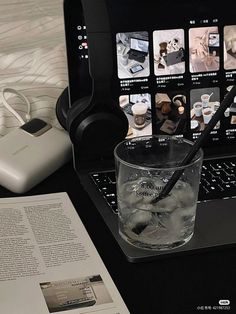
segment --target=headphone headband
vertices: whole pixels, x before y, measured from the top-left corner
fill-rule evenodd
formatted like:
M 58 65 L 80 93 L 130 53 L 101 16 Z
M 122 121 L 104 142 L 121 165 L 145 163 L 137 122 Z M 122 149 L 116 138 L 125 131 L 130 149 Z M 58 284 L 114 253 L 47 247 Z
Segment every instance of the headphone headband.
M 73 145 L 74 161 L 75 169 L 80 166 L 79 162 L 91 159 L 103 158 L 109 156 L 113 156 L 113 152 L 115 145 L 126 137 L 128 129 L 128 120 L 125 114 L 122 110 L 119 105 L 118 97 L 113 97 L 112 93 L 114 80 L 113 76 L 114 72 L 112 41 L 112 36 L 109 17 L 106 0 L 68 0 L 64 0 L 64 7 L 65 21 L 69 29 L 66 28 L 66 36 L 71 30 L 71 26 L 77 25 L 70 22 L 80 16 L 80 26 L 78 30 L 81 30 L 81 25 L 85 24 L 86 28 L 88 51 L 88 59 L 80 62 L 81 67 L 86 65 L 86 81 L 84 84 L 88 93 L 81 91 L 82 96 L 75 100 L 70 105 L 64 117 L 64 124 L 69 133 Z M 66 42 L 67 46 L 67 52 L 70 52 L 69 47 L 75 48 L 74 42 L 69 35 Z M 78 57 L 69 53 L 68 57 L 72 56 L 72 60 L 68 60 L 69 65 L 74 66 L 74 58 Z M 81 74 L 82 84 L 83 85 L 83 73 L 84 68 L 77 68 L 77 75 Z M 69 4 L 75 2 L 79 12 L 73 12 L 74 7 Z M 80 89 L 81 85 L 74 86 L 74 82 L 69 81 L 73 87 Z M 87 66 L 89 63 L 89 74 L 92 80 L 88 79 L 88 75 Z M 57 110 L 57 117 L 63 117 L 59 110 Z M 79 35 L 75 28 L 76 36 Z M 66 92 L 61 95 L 66 96 Z M 62 102 L 57 102 L 58 106 Z
M 81 0 L 84 16 L 87 32 L 88 33 L 109 33 L 110 31 L 109 17 L 106 5 L 105 0 Z
M 101 83 L 97 86 L 97 84 L 94 84 L 94 89 L 98 88 L 102 85 L 104 85 L 100 82 L 105 81 L 105 86 L 102 86 L 102 91 L 107 90 L 107 81 L 111 79 L 113 74 L 113 64 L 112 43 L 110 25 L 108 12 L 105 0 L 81 0 L 86 28 L 87 33 L 87 37 L 89 58 L 89 72 L 91 77 L 95 82 L 98 81 Z M 97 94 L 95 89 L 94 94 Z

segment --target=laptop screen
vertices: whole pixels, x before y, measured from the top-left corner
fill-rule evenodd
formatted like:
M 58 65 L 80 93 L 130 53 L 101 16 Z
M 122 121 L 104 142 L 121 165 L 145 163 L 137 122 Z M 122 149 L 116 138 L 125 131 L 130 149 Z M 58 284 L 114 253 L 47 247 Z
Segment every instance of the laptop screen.
M 183 136 L 193 141 L 197 139 L 219 107 L 222 100 L 227 92 L 236 81 L 236 22 L 233 1 L 226 1 L 223 5 L 211 0 L 207 1 L 201 0 L 197 2 L 191 0 L 159 1 L 121 0 L 117 1 L 107 0 L 107 5 L 111 19 L 114 67 L 114 82 L 113 93 L 115 97 L 119 98 L 121 107 L 126 108 L 131 99 L 136 100 L 129 109 L 131 114 L 145 117 L 145 109 L 151 111 L 152 117 L 140 125 L 135 124 L 129 115 L 130 127 L 128 136 L 145 135 L 150 133 L 176 135 Z M 72 102 L 79 98 L 88 87 L 88 48 L 86 44 L 86 27 L 76 0 L 71 0 L 65 10 L 65 14 L 70 90 L 70 94 Z M 223 117 L 210 134 L 206 147 L 219 147 L 223 145 L 231 146 L 236 140 L 236 104 L 233 103 L 225 112 Z M 131 48 L 146 54 L 129 54 Z
M 130 48 L 134 50 L 146 53 L 148 53 L 148 42 L 149 41 L 136 38 L 132 38 L 131 36 L 130 41 Z

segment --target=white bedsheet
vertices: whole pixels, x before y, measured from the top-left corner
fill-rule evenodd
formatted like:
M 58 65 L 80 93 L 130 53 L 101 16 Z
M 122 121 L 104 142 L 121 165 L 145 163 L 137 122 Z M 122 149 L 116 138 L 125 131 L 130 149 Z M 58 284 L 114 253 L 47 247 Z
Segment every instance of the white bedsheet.
M 63 9 L 63 4 L 62 0 L 0 0 L 0 93 L 3 87 L 8 87 L 13 88 L 23 93 L 29 100 L 31 104 L 31 118 L 37 117 L 41 118 L 55 126 L 60 128 L 55 112 L 55 106 L 57 99 L 68 83 L 64 32 Z M 3 136 L 20 125 L 19 121 L 3 106 L 1 96 L 0 99 L 0 136 Z M 23 118 L 27 110 L 21 99 L 11 94 L 6 94 L 8 101 L 12 106 Z

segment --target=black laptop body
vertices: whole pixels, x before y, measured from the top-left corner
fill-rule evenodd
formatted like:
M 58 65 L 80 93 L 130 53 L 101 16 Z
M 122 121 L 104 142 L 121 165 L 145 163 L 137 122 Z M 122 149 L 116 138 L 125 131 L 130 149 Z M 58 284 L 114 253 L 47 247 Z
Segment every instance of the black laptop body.
M 236 35 L 236 24 L 234 11 L 229 9 L 233 1 L 227 1 L 227 5 L 222 6 L 214 1 L 199 0 L 197 6 L 193 0 L 161 1 L 147 1 L 121 0 L 117 1 L 107 0 L 106 4 L 110 19 L 114 66 L 112 93 L 120 102 L 121 107 L 128 103 L 130 95 L 149 95 L 151 100 L 151 121 L 145 129 L 139 130 L 131 129 L 128 136 L 145 135 L 149 132 L 155 134 L 166 134 L 162 125 L 170 125 L 178 123 L 181 127 L 173 131 L 173 135 L 182 136 L 195 141 L 204 129 L 204 121 L 202 116 L 198 116 L 194 110 L 194 104 L 201 101 L 201 96 L 205 94 L 211 95 L 208 105 L 215 110 L 236 80 L 236 58 L 231 54 L 232 37 Z M 209 139 L 204 147 L 204 166 L 205 176 L 201 180 L 208 183 L 206 190 L 202 189 L 197 210 L 195 233 L 192 239 L 182 247 L 167 251 L 154 251 L 139 249 L 125 242 L 118 233 L 113 150 L 104 155 L 91 154 L 87 157 L 86 152 L 81 152 L 79 147 L 73 144 L 74 160 L 74 166 L 80 181 L 101 215 L 106 225 L 126 257 L 130 262 L 137 262 L 181 254 L 192 253 L 228 246 L 235 245 L 236 241 L 235 223 L 236 219 L 236 162 L 236 116 L 227 111 L 217 127 L 211 133 Z M 80 2 L 76 0 L 64 0 L 65 30 L 68 66 L 70 106 L 78 99 L 91 93 L 91 80 L 89 74 L 89 48 L 86 44 L 87 37 L 82 8 Z M 118 69 L 121 56 L 120 50 L 125 54 L 130 50 L 130 38 L 137 37 L 137 33 L 149 39 L 148 51 L 145 55 L 146 74 L 133 77 L 127 77 Z M 176 63 L 172 61 L 173 68 L 171 73 L 162 63 L 165 47 L 170 46 L 177 38 L 184 50 L 181 59 L 182 67 L 178 66 L 180 59 Z M 209 46 L 209 38 L 213 40 L 216 36 L 219 40 L 219 44 L 214 51 L 214 43 Z M 107 182 L 110 182 L 111 190 L 104 194 Z M 221 178 L 220 182 L 213 174 L 214 169 Z M 214 180 L 218 190 L 211 189 Z M 232 187 L 233 192 L 229 192 L 227 185 Z

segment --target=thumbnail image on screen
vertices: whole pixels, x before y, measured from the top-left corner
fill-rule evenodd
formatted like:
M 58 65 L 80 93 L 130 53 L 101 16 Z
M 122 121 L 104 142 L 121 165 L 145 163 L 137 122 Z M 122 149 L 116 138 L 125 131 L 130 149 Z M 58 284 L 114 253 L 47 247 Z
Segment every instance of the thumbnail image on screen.
M 149 49 L 148 32 L 128 32 L 126 33 L 120 33 L 116 34 L 116 47 L 117 55 L 118 77 L 121 79 L 129 78 L 146 77 L 150 75 L 149 56 Z
M 220 90 L 217 86 L 212 88 L 208 88 L 194 89 L 190 91 L 190 103 L 191 111 L 190 109 L 191 125 L 191 131 L 196 132 L 203 131 L 220 105 Z M 220 129 L 220 122 L 218 122 L 214 129 Z
M 181 74 L 185 72 L 185 63 L 184 30 L 182 29 L 173 29 L 169 30 L 159 30 L 153 32 L 153 39 L 154 61 L 154 71 L 156 76 L 159 76 L 173 74 Z
M 183 134 L 186 130 L 187 123 L 186 116 L 186 96 L 184 91 L 171 91 L 164 93 L 156 93 L 155 98 L 155 105 L 156 117 L 157 123 L 156 121 L 157 134 L 167 134 L 171 135 L 178 134 Z
M 191 28 L 189 31 L 189 56 L 190 72 L 192 73 L 205 72 L 218 71 L 220 66 L 219 60 L 220 38 L 219 34 L 218 27 L 199 27 L 197 28 Z
M 231 70 L 236 69 L 236 25 L 232 25 L 228 26 L 225 26 L 224 29 L 224 69 L 227 70 Z
M 136 136 L 152 135 L 152 124 L 151 101 L 151 95 L 147 93 L 145 94 L 140 94 L 122 95 L 119 99 L 121 107 L 125 113 L 128 119 L 129 123 L 129 128 L 127 136 L 129 138 Z

